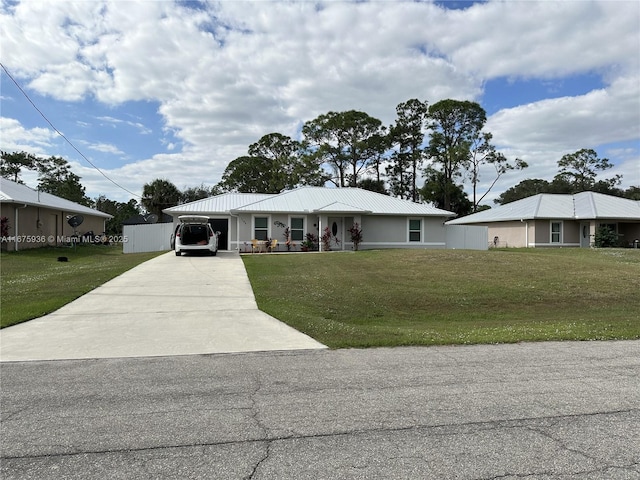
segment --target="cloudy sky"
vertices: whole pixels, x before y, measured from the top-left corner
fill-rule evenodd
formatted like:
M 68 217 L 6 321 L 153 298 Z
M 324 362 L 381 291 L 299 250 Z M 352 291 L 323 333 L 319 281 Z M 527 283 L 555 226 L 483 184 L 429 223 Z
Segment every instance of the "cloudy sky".
M 489 115 L 487 126 L 500 150 L 510 159 L 523 158 L 531 167 L 502 177 L 484 203 L 525 178 L 553 179 L 560 156 L 590 147 L 616 165 L 605 176 L 623 174 L 623 188 L 640 184 L 640 1 L 491 1 L 487 2 L 321 1 L 227 1 L 217 2 L 168 1 L 0 1 L 1 62 L 39 110 L 91 163 L 53 130 L 3 70 L 1 76 L 0 150 L 66 157 L 92 198 L 102 194 L 117 201 L 127 201 L 152 179 L 166 178 L 180 188 L 217 184 L 227 164 L 265 134 L 277 132 L 298 138 L 302 123 L 329 111 L 361 110 L 391 125 L 395 118 L 395 106 L 413 97 L 433 103 L 446 98 L 478 101 Z M 483 172 L 481 190 L 493 180 L 491 169 Z M 35 180 L 25 176 L 26 183 L 36 186 Z

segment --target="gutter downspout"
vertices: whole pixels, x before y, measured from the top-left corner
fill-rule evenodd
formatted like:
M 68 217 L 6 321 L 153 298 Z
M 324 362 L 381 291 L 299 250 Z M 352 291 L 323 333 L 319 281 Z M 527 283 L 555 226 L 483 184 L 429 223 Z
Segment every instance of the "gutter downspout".
M 26 208 L 29 205 L 25 204 L 21 207 L 15 207 L 15 228 L 14 247 L 14 251 L 19 251 L 18 247 L 19 243 L 18 239 L 19 235 L 19 217 L 18 210 Z

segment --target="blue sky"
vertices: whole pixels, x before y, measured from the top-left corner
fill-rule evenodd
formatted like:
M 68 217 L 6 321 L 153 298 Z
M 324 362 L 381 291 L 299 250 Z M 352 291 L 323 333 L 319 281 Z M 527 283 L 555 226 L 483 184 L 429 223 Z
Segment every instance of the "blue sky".
M 396 104 L 415 97 L 434 103 L 446 97 L 478 101 L 488 113 L 487 127 L 502 152 L 510 159 L 523 158 L 530 168 L 502 176 L 484 203 L 525 178 L 554 178 L 561 155 L 592 147 L 616 166 L 604 176 L 623 174 L 623 187 L 640 184 L 640 5 L 636 2 L 493 1 L 489 2 L 263 2 L 115 1 L 75 2 L 53 1 L 0 3 L 1 61 L 43 113 L 111 182 L 51 130 L 3 71 L 1 76 L 0 147 L 3 151 L 26 151 L 42 156 L 59 155 L 68 159 L 92 198 L 102 195 L 122 202 L 140 194 L 145 183 L 164 177 L 180 188 L 218 183 L 225 166 L 265 134 L 278 132 L 295 137 L 302 123 L 330 110 L 362 110 L 390 125 L 394 121 Z M 492 170 L 482 171 L 480 191 L 493 181 Z M 35 178 L 24 179 L 35 186 Z

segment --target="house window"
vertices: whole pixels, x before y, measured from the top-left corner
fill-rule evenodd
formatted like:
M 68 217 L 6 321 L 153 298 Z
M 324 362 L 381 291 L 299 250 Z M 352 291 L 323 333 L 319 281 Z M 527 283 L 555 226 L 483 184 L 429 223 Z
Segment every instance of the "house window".
M 291 218 L 290 223 L 291 224 L 290 231 L 290 237 L 291 241 L 302 241 L 304 237 L 304 218 Z
M 562 243 L 562 222 L 551 222 L 551 243 Z
M 421 219 L 409 219 L 409 242 L 421 242 Z
M 268 217 L 254 217 L 254 238 L 257 240 L 268 240 Z

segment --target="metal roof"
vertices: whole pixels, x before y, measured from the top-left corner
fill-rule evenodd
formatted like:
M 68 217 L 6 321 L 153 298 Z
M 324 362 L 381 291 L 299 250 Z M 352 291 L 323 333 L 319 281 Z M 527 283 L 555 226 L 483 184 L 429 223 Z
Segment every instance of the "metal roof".
M 449 221 L 450 225 L 540 219 L 557 219 L 561 220 L 600 219 L 640 220 L 640 202 L 623 198 L 592 192 L 583 192 L 575 194 L 540 194 L 519 200 L 487 210 Z
M 454 217 L 455 213 L 439 209 L 426 204 L 421 204 L 358 188 L 302 187 L 297 189 L 281 193 L 259 201 L 232 209 L 233 213 L 259 212 L 264 213 L 270 212 L 275 213 L 281 212 L 300 213 L 324 212 L 339 213 L 386 215 L 402 215 Z
M 25 185 L 4 178 L 0 178 L 0 202 L 5 203 L 10 203 L 47 208 L 68 212 L 89 215 L 106 218 L 113 218 L 108 214 L 51 194 L 33 189 Z
M 215 214 L 228 213 L 232 210 L 244 205 L 262 200 L 273 196 L 273 194 L 232 193 L 227 193 L 215 196 L 176 206 L 165 209 L 162 211 L 171 215 L 196 213 L 207 214 Z
M 314 210 L 316 212 L 336 213 L 340 213 L 363 214 L 369 214 L 373 212 L 367 210 L 340 202 L 332 202 L 332 203 Z

